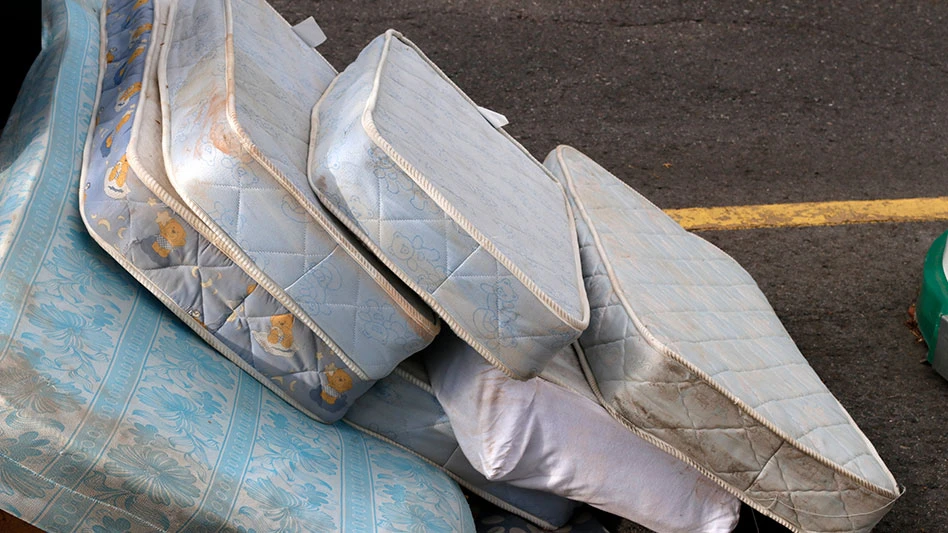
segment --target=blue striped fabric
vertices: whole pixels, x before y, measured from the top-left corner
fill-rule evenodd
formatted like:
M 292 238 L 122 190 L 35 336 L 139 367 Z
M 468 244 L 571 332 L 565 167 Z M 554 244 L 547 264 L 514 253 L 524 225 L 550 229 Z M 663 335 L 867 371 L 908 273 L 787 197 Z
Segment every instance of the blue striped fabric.
M 444 474 L 408 453 L 342 425 L 318 425 L 216 353 L 117 266 L 88 236 L 78 214 L 78 179 L 82 150 L 94 109 L 98 64 L 100 3 L 92 0 L 44 0 L 44 48 L 30 73 L 0 142 L 0 509 L 49 531 L 364 531 L 383 530 L 474 531 L 469 508 L 457 486 Z

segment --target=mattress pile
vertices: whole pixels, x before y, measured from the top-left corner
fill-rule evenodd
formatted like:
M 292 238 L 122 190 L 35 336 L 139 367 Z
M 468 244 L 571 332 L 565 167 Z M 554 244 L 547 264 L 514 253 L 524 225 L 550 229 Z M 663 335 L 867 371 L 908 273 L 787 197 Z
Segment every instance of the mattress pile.
M 96 115 L 86 142 L 79 196 L 80 216 L 93 240 L 208 345 L 317 424 L 342 423 L 412 454 L 490 502 L 546 529 L 563 525 L 581 502 L 661 531 L 732 531 L 744 504 L 794 531 L 869 531 L 884 515 L 902 492 L 876 450 L 802 356 L 753 280 L 732 258 L 673 222 L 648 201 L 575 148 L 558 147 L 541 164 L 503 130 L 505 118 L 477 105 L 407 38 L 392 29 L 370 42 L 355 61 L 339 73 L 314 49 L 320 32 L 310 20 L 294 29 L 263 0 L 109 0 L 103 10 Z

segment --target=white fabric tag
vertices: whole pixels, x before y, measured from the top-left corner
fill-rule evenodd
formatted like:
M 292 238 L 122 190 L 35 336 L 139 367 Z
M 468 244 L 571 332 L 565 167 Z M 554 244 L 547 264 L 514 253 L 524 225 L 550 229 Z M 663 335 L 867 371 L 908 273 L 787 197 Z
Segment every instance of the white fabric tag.
M 326 36 L 313 17 L 311 16 L 292 27 L 296 34 L 309 46 L 315 48 L 327 40 Z
M 478 105 L 477 107 L 482 116 L 496 128 L 502 128 L 510 123 L 504 115 Z

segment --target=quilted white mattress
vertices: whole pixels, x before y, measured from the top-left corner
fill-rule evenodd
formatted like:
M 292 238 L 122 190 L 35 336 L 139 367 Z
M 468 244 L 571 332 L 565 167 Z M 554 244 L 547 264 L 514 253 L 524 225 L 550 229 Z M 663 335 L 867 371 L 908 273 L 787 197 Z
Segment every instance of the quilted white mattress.
M 749 504 L 792 529 L 802 531 L 867 531 L 885 515 L 901 490 L 873 446 L 802 356 L 752 278 L 731 258 L 706 241 L 686 231 L 640 195 L 574 148 L 558 147 L 544 163 L 565 183 L 576 208 L 584 276 L 591 307 L 590 327 L 580 338 L 588 378 L 605 406 L 630 429 L 694 465 Z
M 355 62 L 340 74 L 314 109 L 308 178 L 318 197 L 400 277 L 430 304 L 456 333 L 492 363 L 517 380 L 538 375 L 551 356 L 575 339 L 588 323 L 588 306 L 582 283 L 571 211 L 561 186 L 522 147 L 483 116 L 481 110 L 408 40 L 391 30 L 370 43 Z
M 195 226 L 286 311 L 258 319 L 269 321 L 263 335 L 250 335 L 250 341 L 274 356 L 292 360 L 302 370 L 318 368 L 325 379 L 311 395 L 313 401 L 340 416 L 356 396 L 372 382 L 388 374 L 402 360 L 430 343 L 440 326 L 432 311 L 383 267 L 324 210 L 312 208 L 316 200 L 304 201 L 300 194 L 313 196 L 308 187 L 294 188 L 293 183 L 304 183 L 310 110 L 336 72 L 319 54 L 305 44 L 264 0 L 180 0 L 173 11 L 159 69 L 162 93 L 165 163 L 171 185 L 201 222 Z M 300 328 L 315 334 L 322 346 L 301 343 Z

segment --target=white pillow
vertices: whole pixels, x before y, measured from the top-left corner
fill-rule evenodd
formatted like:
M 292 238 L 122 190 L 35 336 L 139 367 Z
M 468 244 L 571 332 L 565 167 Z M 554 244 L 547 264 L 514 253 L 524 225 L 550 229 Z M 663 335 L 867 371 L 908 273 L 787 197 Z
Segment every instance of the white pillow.
M 456 336 L 441 334 L 425 360 L 434 392 L 446 411 L 462 450 L 475 468 L 492 481 L 503 481 L 515 486 L 546 491 L 596 507 L 658 531 L 681 532 L 730 532 L 738 522 L 740 501 L 692 467 L 634 435 L 594 401 L 571 346 L 560 352 L 540 377 L 525 381 L 515 381 L 488 363 Z

